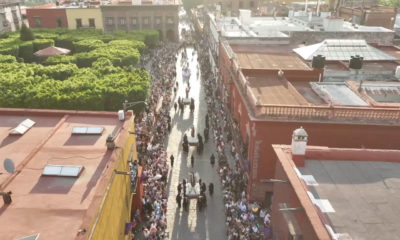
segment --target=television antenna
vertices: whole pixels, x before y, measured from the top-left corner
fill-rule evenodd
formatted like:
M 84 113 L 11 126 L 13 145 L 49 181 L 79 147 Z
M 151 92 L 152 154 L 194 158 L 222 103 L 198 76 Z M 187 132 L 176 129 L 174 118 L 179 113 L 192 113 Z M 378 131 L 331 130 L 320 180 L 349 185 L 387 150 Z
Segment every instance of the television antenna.
M 8 158 L 6 158 L 3 163 L 4 169 L 9 173 L 14 173 L 15 171 L 15 165 L 13 161 L 14 160 L 12 160 Z

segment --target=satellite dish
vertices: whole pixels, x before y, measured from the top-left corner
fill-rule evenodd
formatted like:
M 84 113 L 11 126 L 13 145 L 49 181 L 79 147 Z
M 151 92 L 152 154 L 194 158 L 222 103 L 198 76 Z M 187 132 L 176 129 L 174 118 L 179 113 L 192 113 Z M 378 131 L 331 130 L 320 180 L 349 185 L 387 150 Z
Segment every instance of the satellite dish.
M 15 165 L 13 161 L 11 159 L 7 158 L 4 161 L 3 165 L 5 170 L 9 173 L 14 173 L 15 171 Z

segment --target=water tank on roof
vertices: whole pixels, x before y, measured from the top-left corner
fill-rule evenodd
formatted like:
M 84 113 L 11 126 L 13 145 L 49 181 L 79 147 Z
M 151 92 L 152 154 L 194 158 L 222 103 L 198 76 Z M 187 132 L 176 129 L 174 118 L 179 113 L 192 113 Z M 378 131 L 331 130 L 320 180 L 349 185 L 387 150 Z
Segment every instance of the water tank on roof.
M 358 55 L 354 56 L 351 56 L 351 58 L 349 64 L 349 68 L 352 69 L 358 70 L 362 68 L 363 62 L 363 57 L 362 57 Z
M 125 117 L 124 115 L 125 115 L 123 110 L 119 110 L 118 113 L 118 117 L 120 121 L 124 121 Z
M 395 77 L 398 79 L 400 79 L 400 66 L 397 66 L 395 72 Z
M 315 56 L 314 56 L 312 60 L 312 68 L 317 69 L 323 69 L 325 65 L 325 56 L 319 55 Z

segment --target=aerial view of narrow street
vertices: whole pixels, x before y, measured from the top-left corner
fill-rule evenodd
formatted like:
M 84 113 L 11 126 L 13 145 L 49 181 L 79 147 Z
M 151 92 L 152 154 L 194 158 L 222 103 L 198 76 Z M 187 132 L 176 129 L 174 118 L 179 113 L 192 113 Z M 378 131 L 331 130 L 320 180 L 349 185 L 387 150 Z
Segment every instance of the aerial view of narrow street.
M 1 0 L 0 6 L 0 170 L 0 240 L 400 240 L 400 72 L 400 0 L 221 0 Z

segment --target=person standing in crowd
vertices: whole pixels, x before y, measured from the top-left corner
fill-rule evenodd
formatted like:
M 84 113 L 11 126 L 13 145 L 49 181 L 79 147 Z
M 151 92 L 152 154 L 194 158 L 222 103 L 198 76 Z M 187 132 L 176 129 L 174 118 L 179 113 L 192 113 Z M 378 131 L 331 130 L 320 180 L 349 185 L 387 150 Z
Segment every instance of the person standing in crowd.
M 173 167 L 174 163 L 174 158 L 173 154 L 171 154 L 170 159 L 171 169 Z
M 175 101 L 174 106 L 174 110 L 176 113 L 177 109 L 177 103 Z
M 214 168 L 215 161 L 215 157 L 213 153 L 210 158 L 210 162 L 213 168 Z
M 212 196 L 213 195 L 214 187 L 213 183 L 211 182 L 209 185 L 208 190 L 209 188 L 209 195 Z
M 176 203 L 177 201 L 178 208 L 182 208 L 181 207 L 182 198 L 180 193 L 178 193 L 176 197 Z

